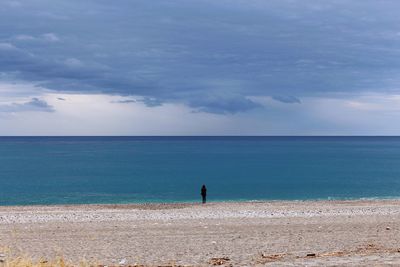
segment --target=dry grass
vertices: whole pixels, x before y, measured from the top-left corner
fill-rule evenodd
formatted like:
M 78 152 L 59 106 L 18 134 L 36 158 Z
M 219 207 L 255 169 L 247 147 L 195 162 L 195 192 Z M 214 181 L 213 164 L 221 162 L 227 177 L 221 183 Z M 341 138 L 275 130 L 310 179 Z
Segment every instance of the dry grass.
M 154 265 L 132 264 L 118 264 L 108 265 L 100 264 L 97 262 L 91 262 L 84 260 L 78 263 L 66 260 L 65 257 L 59 256 L 55 258 L 50 260 L 46 258 L 34 258 L 29 256 L 18 254 L 14 252 L 10 249 L 5 247 L 0 247 L 0 267 L 191 267 L 187 266 L 178 265 L 174 263 L 170 263 L 165 265 Z M 229 259 L 225 258 L 221 258 L 221 260 L 229 261 Z
M 1 260 L 0 266 L 3 267 L 74 267 L 72 266 L 88 267 L 97 266 L 96 264 L 92 264 L 84 262 L 78 263 L 80 264 L 75 264 L 69 263 L 61 257 L 50 261 L 43 259 L 35 261 L 29 258 L 23 257 L 17 257 L 17 258 Z
M 0 259 L 0 267 L 107 267 L 106 265 L 90 263 L 86 262 L 82 262 L 78 264 L 69 263 L 61 257 L 51 261 L 46 260 L 42 259 L 37 261 L 35 261 L 29 258 L 23 257 L 19 257 L 10 260 L 4 259 Z M 136 265 L 123 265 L 107 266 L 110 267 L 185 267 L 180 265 L 150 265 L 140 265 L 134 264 Z
M 103 264 L 93 263 L 82 261 L 78 264 L 69 262 L 62 257 L 58 257 L 53 260 L 48 260 L 43 258 L 38 260 L 33 260 L 32 258 L 25 256 L 21 256 L 15 257 L 10 254 L 6 254 L 0 253 L 0 267 L 107 267 L 107 266 Z M 147 265 L 135 264 L 133 265 L 112 265 L 108 266 L 108 267 L 182 267 L 184 266 L 172 264 L 164 265 Z
M 28 258 L 19 257 L 11 260 L 6 260 L 2 265 L 2 266 L 9 267 L 70 267 L 74 266 L 73 264 L 69 264 L 62 258 L 61 258 L 51 261 L 44 260 L 34 261 Z M 92 266 L 94 265 L 86 264 L 80 264 L 78 265 L 84 267 L 88 266 Z
M 41 258 L 36 260 L 28 256 L 17 255 L 7 248 L 2 248 L 4 249 L 0 249 L 0 267 L 78 267 L 76 266 L 83 267 L 94 267 L 99 265 L 97 264 L 91 263 L 83 261 L 78 264 L 74 264 L 64 259 L 64 257 L 58 257 L 52 260 Z

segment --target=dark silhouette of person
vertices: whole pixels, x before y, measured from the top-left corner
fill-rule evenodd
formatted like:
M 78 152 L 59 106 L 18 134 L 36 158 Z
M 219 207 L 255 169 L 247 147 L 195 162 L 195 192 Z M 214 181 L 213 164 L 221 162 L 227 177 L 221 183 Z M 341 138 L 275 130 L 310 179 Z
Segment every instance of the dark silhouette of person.
M 203 185 L 201 189 L 202 203 L 204 204 L 206 203 L 207 189 L 205 185 Z

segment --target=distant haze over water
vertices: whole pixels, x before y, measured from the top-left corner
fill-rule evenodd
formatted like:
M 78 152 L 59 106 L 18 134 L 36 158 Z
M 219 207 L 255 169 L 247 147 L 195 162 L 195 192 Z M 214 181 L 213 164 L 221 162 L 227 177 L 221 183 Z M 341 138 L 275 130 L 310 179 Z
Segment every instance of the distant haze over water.
M 379 198 L 400 197 L 400 137 L 0 137 L 0 205 L 54 204 L 103 203 L 174 202 L 191 202 L 200 200 L 200 189 L 202 184 L 207 184 L 209 201 L 276 200 Z

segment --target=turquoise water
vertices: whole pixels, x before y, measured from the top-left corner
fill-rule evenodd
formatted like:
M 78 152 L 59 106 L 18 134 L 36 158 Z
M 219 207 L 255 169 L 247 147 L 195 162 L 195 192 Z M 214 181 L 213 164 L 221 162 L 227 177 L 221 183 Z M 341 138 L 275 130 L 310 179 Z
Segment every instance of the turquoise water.
M 295 200 L 341 198 L 375 198 L 400 197 L 400 137 L 0 137 L 0 205 L 100 203 L 173 202 L 200 200 L 200 188 L 203 183 L 208 186 L 208 199 L 212 201 L 233 200 Z

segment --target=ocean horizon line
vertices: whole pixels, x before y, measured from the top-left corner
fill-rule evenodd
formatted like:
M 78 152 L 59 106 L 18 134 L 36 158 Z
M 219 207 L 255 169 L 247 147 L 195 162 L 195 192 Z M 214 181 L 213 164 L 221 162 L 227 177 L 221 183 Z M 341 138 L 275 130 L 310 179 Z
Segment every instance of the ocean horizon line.
M 400 138 L 400 135 L 0 135 L 0 138 L 233 138 L 231 139 L 238 138 L 295 138 Z

